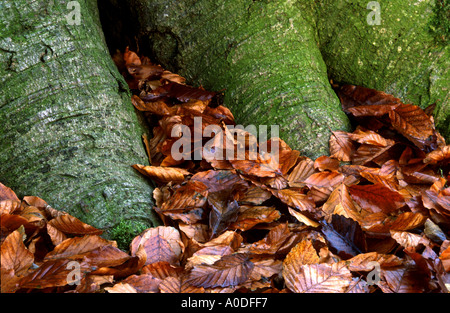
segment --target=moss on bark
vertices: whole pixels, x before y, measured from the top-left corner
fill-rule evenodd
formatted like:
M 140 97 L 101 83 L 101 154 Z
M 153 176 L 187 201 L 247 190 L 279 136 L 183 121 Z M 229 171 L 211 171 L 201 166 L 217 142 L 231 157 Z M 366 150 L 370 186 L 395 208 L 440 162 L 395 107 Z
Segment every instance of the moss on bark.
M 158 221 L 152 212 L 151 185 L 130 167 L 133 163 L 146 163 L 146 156 L 140 138 L 144 129 L 137 119 L 126 84 L 118 72 L 108 53 L 102 35 L 95 1 L 79 1 L 81 10 L 81 25 L 70 25 L 65 17 L 74 9 L 67 6 L 68 1 L 0 1 L 0 91 L 0 181 L 15 190 L 20 196 L 33 195 L 41 197 L 54 207 L 69 212 L 85 222 L 102 229 L 111 230 L 123 219 L 150 226 Z
M 297 1 L 268 1 L 236 0 L 209 1 L 131 0 L 127 4 L 133 11 L 134 21 L 140 30 L 139 37 L 141 43 L 148 43 L 150 50 L 156 61 L 186 77 L 191 84 L 202 85 L 207 89 L 217 91 L 225 89 L 225 102 L 236 116 L 238 123 L 245 125 L 279 125 L 281 137 L 293 147 L 299 149 L 306 155 L 313 157 L 328 153 L 328 140 L 331 129 L 349 129 L 348 120 L 341 110 L 338 99 L 332 90 L 327 78 L 325 64 L 317 47 L 317 37 L 313 26 L 315 22 L 312 10 L 304 10 Z
M 445 29 L 449 22 L 444 18 L 449 15 L 449 6 L 432 0 L 414 1 L 393 0 L 389 1 L 379 1 L 379 24 L 367 21 L 369 14 L 374 11 L 366 0 L 323 0 L 316 3 L 318 19 L 317 27 L 321 51 L 328 69 L 328 73 L 335 81 L 365 86 L 384 91 L 402 99 L 406 103 L 413 103 L 423 108 L 433 103 L 438 104 L 434 113 L 438 128 L 446 138 L 450 138 L 450 101 L 449 97 L 450 75 L 450 58 L 448 40 Z M 369 16 L 369 20 L 375 22 L 374 16 Z

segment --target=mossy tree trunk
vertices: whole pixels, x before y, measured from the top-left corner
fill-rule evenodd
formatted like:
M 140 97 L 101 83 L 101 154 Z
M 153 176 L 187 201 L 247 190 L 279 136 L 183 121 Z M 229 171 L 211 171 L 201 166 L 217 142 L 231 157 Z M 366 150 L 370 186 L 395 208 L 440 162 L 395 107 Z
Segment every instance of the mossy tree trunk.
M 54 207 L 66 211 L 87 223 L 117 235 L 117 229 L 135 233 L 140 229 L 153 225 L 157 220 L 152 210 L 152 186 L 130 166 L 146 162 L 146 155 L 140 138 L 144 130 L 131 103 L 128 88 L 112 62 L 104 41 L 95 1 L 80 1 L 80 22 L 77 26 L 75 7 L 68 5 L 69 1 L 43 1 L 0 0 L 0 181 L 14 190 L 19 196 L 32 195 L 41 197 Z M 124 229 L 122 221 L 126 221 L 130 227 Z
M 411 1 L 327 0 L 316 1 L 300 0 L 255 1 L 251 0 L 124 0 L 99 0 L 107 8 L 116 8 L 122 18 L 128 15 L 129 19 L 122 28 L 116 23 L 117 17 L 105 16 L 109 42 L 119 48 L 117 37 L 130 39 L 128 45 L 136 38 L 141 51 L 151 55 L 155 61 L 185 76 L 191 84 L 203 85 L 208 89 L 225 90 L 225 101 L 241 124 L 276 124 L 280 126 L 282 138 L 308 156 L 315 157 L 327 153 L 330 129 L 348 129 L 348 123 L 340 109 L 338 99 L 330 88 L 329 79 L 342 83 L 355 84 L 391 93 L 407 103 L 413 103 L 423 107 L 436 102 L 435 116 L 439 129 L 446 137 L 450 138 L 449 121 L 450 110 L 448 97 L 449 75 L 449 60 L 447 40 L 449 7 L 444 0 Z M 381 20 L 377 24 L 377 14 Z

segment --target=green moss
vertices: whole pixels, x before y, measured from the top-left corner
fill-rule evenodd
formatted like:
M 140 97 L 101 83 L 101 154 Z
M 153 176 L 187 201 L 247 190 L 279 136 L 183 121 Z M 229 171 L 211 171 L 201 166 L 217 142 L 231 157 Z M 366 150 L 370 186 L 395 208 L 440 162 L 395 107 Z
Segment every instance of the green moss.
M 117 242 L 119 248 L 125 251 L 127 251 L 133 239 L 143 231 L 149 227 L 145 224 L 140 222 L 121 219 L 117 226 L 111 229 L 109 233 L 109 237 Z
M 450 0 L 435 0 L 435 5 L 433 9 L 434 16 L 430 20 L 429 24 L 430 30 L 435 36 L 438 42 L 443 44 L 447 44 L 450 38 Z

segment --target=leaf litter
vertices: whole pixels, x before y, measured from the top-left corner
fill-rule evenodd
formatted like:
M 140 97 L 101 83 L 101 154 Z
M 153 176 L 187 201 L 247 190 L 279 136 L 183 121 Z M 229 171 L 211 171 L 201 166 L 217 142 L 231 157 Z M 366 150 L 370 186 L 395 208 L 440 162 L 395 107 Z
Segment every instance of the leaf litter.
M 154 191 L 155 210 L 161 218 L 162 226 L 147 229 L 133 239 L 127 252 L 118 248 L 117 243 L 100 237 L 103 232 L 62 211 L 55 210 L 42 199 L 30 196 L 19 199 L 14 191 L 0 183 L 1 237 L 1 291 L 5 293 L 21 292 L 118 293 L 176 293 L 259 292 L 282 293 L 302 292 L 367 293 L 409 293 L 413 292 L 448 293 L 450 289 L 450 148 L 434 126 L 432 107 L 424 110 L 412 104 L 403 104 L 399 99 L 379 91 L 354 85 L 334 86 L 346 113 L 358 125 L 354 132 L 333 131 L 329 141 L 330 155 L 313 160 L 292 149 L 280 138 L 271 138 L 266 144 L 279 143 L 279 163 L 270 154 L 251 156 L 248 148 L 256 142 L 247 131 L 238 132 L 245 140 L 237 140 L 226 126 L 236 126 L 232 112 L 220 103 L 220 94 L 186 85 L 183 77 L 165 70 L 127 48 L 125 52 L 115 54 L 114 59 L 133 93 L 132 103 L 154 126 L 152 139 L 143 138 L 151 165 L 132 164 L 133 168 L 158 184 Z M 182 153 L 182 158 L 175 158 L 171 152 L 181 137 L 177 129 L 182 125 L 194 134 L 196 117 L 201 117 L 201 131 L 210 125 L 226 134 L 221 137 L 214 133 L 189 140 L 190 151 Z M 228 158 L 217 158 L 214 152 L 220 149 L 231 153 Z M 245 146 L 243 157 L 236 157 L 237 145 Z M 202 159 L 191 158 L 201 152 Z

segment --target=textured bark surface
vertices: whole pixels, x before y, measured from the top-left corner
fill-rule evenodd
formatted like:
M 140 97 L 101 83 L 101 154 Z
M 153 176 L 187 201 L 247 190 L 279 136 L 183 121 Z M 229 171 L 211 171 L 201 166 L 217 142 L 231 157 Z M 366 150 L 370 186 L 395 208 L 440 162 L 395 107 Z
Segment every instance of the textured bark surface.
M 143 52 L 146 48 L 154 56 L 156 61 L 187 78 L 189 83 L 196 85 L 202 85 L 209 90 L 219 91 L 225 89 L 225 104 L 230 107 L 236 118 L 238 123 L 244 125 L 280 125 L 280 136 L 292 146 L 301 150 L 303 154 L 313 157 L 328 153 L 328 142 L 330 130 L 341 129 L 348 129 L 348 120 L 340 108 L 339 102 L 328 81 L 326 68 L 317 45 L 317 35 L 313 27 L 315 20 L 311 10 L 305 10 L 297 1 L 283 1 L 221 0 L 222 1 L 128 0 L 124 4 L 134 17 L 131 24 L 140 31 L 137 33 Z M 116 0 L 111 2 L 120 5 Z
M 329 74 L 335 81 L 359 85 L 384 91 L 401 99 L 406 103 L 413 103 L 423 108 L 435 102 L 437 107 L 434 114 L 437 127 L 446 138 L 450 140 L 450 101 L 449 97 L 450 77 L 450 54 L 448 42 L 448 18 L 450 18 L 450 5 L 441 0 L 407 1 L 399 0 L 379 1 L 380 7 L 379 13 L 380 21 L 379 25 L 368 25 L 367 16 L 375 10 L 368 8 L 368 0 L 323 0 L 317 2 L 317 30 L 319 35 L 320 47 Z M 369 20 L 374 21 L 374 16 L 369 16 Z
M 270 1 L 236 0 L 219 1 L 203 0 L 198 1 L 152 0 L 101 0 L 108 9 L 116 7 L 116 16 L 105 17 L 105 25 L 110 32 L 108 39 L 116 48 L 121 48 L 117 38 L 129 38 L 127 44 L 133 45 L 136 37 L 142 52 L 153 56 L 154 60 L 187 77 L 190 83 L 204 85 L 207 89 L 220 90 L 225 89 L 225 101 L 241 124 L 280 124 L 282 131 L 281 137 L 294 147 L 313 157 L 327 152 L 329 129 L 346 129 L 348 125 L 339 108 L 337 99 L 329 87 L 328 79 L 342 83 L 357 84 L 391 93 L 405 102 L 425 107 L 436 102 L 435 115 L 438 129 L 450 139 L 449 71 L 448 42 L 440 40 L 446 29 L 449 5 L 442 5 L 443 1 L 434 0 L 412 1 L 379 1 L 381 25 L 371 25 L 366 19 L 372 11 L 368 0 Z M 126 25 L 118 25 L 117 18 L 129 18 Z
M 81 25 L 69 25 L 66 16 L 73 10 L 67 7 L 68 1 L 1 1 L 0 8 L 0 181 L 11 188 L 21 196 L 32 195 L 41 197 L 54 207 L 65 211 L 96 227 L 112 231 L 122 220 L 130 221 L 132 230 L 152 225 L 156 219 L 152 212 L 152 186 L 133 169 L 130 165 L 146 162 L 146 156 L 140 138 L 144 130 L 130 101 L 130 95 L 125 83 L 112 62 L 103 39 L 95 1 L 79 1 L 81 10 Z

